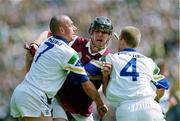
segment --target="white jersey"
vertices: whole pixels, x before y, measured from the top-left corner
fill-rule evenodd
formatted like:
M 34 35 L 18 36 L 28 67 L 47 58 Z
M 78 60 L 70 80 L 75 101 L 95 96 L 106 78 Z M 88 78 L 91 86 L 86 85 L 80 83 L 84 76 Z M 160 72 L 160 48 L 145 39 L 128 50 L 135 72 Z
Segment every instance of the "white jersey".
M 39 89 L 46 93 L 49 98 L 53 97 L 61 87 L 63 84 L 70 70 L 71 71 L 79 75 L 82 77 L 79 81 L 84 81 L 88 80 L 87 74 L 86 73 L 83 67 L 81 66 L 77 52 L 70 47 L 67 42 L 63 37 L 57 36 L 51 36 L 41 44 L 34 57 L 30 70 L 26 75 L 25 80 L 27 82 L 34 87 Z
M 112 63 L 113 66 L 112 71 L 107 89 L 107 98 L 112 105 L 116 107 L 122 102 L 128 100 L 138 99 L 146 97 L 151 97 L 153 98 L 157 95 L 151 86 L 151 80 L 153 80 L 155 74 L 159 73 L 159 70 L 153 60 L 137 52 L 134 49 L 126 48 L 125 49 L 119 52 L 114 54 L 110 54 L 106 56 L 106 61 Z

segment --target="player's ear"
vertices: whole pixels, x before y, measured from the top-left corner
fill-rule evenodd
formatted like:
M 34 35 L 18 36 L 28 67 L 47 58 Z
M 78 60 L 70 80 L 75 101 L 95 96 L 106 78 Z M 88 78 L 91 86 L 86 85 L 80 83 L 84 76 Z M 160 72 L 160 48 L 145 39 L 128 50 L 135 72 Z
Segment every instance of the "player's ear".
M 64 28 L 60 26 L 59 29 L 60 32 L 64 34 L 65 31 Z

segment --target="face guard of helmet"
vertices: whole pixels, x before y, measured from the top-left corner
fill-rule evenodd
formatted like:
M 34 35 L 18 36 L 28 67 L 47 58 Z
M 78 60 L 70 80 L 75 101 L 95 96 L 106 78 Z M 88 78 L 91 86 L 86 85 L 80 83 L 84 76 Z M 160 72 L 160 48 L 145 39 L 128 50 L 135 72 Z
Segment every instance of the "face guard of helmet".
M 113 28 L 113 26 L 111 20 L 106 17 L 102 16 L 100 17 L 96 17 L 92 23 L 91 24 L 89 29 L 89 33 L 92 34 L 93 30 L 99 30 L 103 32 L 108 32 L 106 33 L 112 34 Z

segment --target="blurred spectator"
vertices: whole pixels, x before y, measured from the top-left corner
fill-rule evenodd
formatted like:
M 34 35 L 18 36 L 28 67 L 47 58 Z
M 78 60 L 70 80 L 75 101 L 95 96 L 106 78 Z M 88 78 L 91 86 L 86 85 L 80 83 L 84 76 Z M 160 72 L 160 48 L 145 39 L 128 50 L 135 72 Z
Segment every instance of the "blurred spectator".
M 180 121 L 180 83 L 179 83 L 180 81 L 178 80 L 176 80 L 173 84 L 172 82 L 171 95 L 169 101 L 169 109 L 166 115 L 166 120 L 169 121 Z

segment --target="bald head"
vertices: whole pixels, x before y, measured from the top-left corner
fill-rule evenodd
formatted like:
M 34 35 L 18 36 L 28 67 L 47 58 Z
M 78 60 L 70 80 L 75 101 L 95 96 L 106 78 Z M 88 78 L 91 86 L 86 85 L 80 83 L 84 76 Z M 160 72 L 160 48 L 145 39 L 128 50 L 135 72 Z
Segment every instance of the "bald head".
M 52 17 L 49 25 L 50 29 L 50 30 L 52 33 L 52 35 L 61 36 L 65 38 L 68 42 L 72 41 L 73 35 L 75 34 L 75 30 L 77 29 L 74 25 L 72 20 L 67 16 L 66 15 L 62 15 L 60 16 L 56 16 Z
M 50 30 L 54 36 L 55 33 L 56 35 L 59 30 L 59 27 L 63 27 L 67 21 L 67 20 L 71 20 L 70 19 L 69 17 L 65 15 L 60 15 L 62 16 L 53 16 L 50 21 L 49 28 L 50 26 Z
M 126 43 L 127 45 L 128 46 L 132 48 L 136 48 L 139 44 L 141 39 L 141 33 L 139 29 L 135 27 L 131 26 L 126 26 L 128 27 L 123 28 L 121 32 L 120 39 L 121 41 L 123 38 Z

